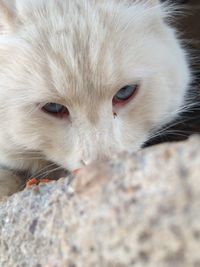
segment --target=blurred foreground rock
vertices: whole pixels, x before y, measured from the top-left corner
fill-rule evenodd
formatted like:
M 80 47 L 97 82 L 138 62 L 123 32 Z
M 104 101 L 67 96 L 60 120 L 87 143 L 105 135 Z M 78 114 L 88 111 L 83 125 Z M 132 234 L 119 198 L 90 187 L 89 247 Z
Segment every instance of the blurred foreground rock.
M 70 177 L 31 189 L 27 189 L 9 198 L 0 204 L 0 267 L 92 267 L 144 267 L 200 267 L 200 138 L 192 137 L 188 142 L 165 144 L 148 148 L 134 155 L 122 155 L 118 156 L 110 162 L 97 163 L 84 169 L 76 178 Z

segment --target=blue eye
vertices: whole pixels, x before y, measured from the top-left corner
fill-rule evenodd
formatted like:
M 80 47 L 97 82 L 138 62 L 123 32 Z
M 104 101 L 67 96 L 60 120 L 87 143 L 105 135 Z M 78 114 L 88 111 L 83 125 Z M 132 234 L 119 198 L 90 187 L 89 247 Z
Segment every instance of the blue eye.
M 57 113 L 63 110 L 63 106 L 59 104 L 53 103 L 50 103 L 46 104 L 43 108 L 48 112 L 53 113 Z
M 121 101 L 125 101 L 129 99 L 134 93 L 136 91 L 137 87 L 136 85 L 128 85 L 124 87 L 118 91 L 114 98 L 116 100 Z
M 42 107 L 42 110 L 50 115 L 52 115 L 58 117 L 62 117 L 67 116 L 69 115 L 69 111 L 68 110 L 65 106 L 55 103 L 48 103 Z

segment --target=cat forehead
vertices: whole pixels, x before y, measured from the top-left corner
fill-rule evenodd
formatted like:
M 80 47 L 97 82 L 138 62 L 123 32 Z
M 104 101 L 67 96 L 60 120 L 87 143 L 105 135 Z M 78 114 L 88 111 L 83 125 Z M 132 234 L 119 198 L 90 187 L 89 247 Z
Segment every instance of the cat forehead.
M 134 41 L 133 46 L 141 33 L 140 28 L 141 27 L 139 21 L 137 27 L 133 22 L 132 32 L 128 31 L 131 23 L 130 19 L 124 20 L 124 15 L 122 16 L 118 9 L 112 10 L 109 4 L 101 4 L 96 6 L 93 1 L 76 1 L 70 1 L 57 2 L 64 5 L 62 9 L 58 4 L 57 10 L 46 11 L 49 15 L 47 18 L 44 14 L 40 16 L 36 23 L 37 29 L 34 29 L 35 25 L 33 23 L 33 37 L 35 30 L 36 38 L 32 39 L 36 46 L 40 46 L 41 50 L 45 52 L 51 70 L 54 74 L 58 72 L 60 68 L 66 70 L 66 76 L 77 81 L 79 77 L 84 78 L 84 81 L 90 81 L 97 72 L 100 81 L 102 79 L 106 80 L 106 75 L 111 78 L 116 70 L 120 68 L 121 48 L 129 43 Z M 27 38 L 32 38 L 31 33 Z M 114 6 L 114 1 L 110 1 Z M 28 26 L 29 33 L 31 28 Z
M 107 30 L 110 34 L 122 31 L 128 31 L 128 26 L 131 26 L 135 27 L 141 23 L 141 19 L 147 22 L 153 18 L 151 17 L 156 17 L 159 9 L 157 4 L 153 7 L 145 3 L 156 2 L 158 1 L 150 0 L 133 1 L 127 0 L 111 0 L 107 1 L 103 0 L 63 0 L 53 1 L 36 0 L 18 0 L 17 2 L 20 7 L 21 5 L 21 13 L 19 7 L 19 20 L 22 25 L 28 28 L 33 24 L 37 25 L 43 35 L 42 29 L 45 29 L 45 31 L 58 34 L 64 32 L 76 35 L 82 33 L 83 37 L 86 33 L 90 32 L 91 37 L 95 35 L 99 38 L 101 35 L 101 30 L 105 32 Z M 88 34 L 81 40 L 87 39 Z M 23 3 L 27 3 L 24 6 Z M 145 28 L 145 22 L 143 26 Z
M 36 29 L 36 37 L 31 40 L 38 54 L 43 57 L 43 60 L 48 69 L 48 74 L 59 92 L 65 94 L 66 88 L 71 95 L 75 93 L 80 96 L 80 92 L 76 92 L 83 88 L 91 94 L 92 94 L 91 88 L 97 92 L 98 90 L 100 95 L 106 86 L 105 82 L 111 83 L 113 75 L 118 67 L 114 62 L 116 61 L 116 54 L 114 53 L 116 41 L 114 41 L 115 37 L 114 29 L 110 29 L 112 23 L 107 22 L 107 18 L 96 11 L 89 16 L 88 11 L 84 6 L 81 12 L 79 6 L 81 1 L 76 3 L 76 1 L 69 5 L 77 11 L 72 12 L 68 9 L 63 13 L 59 10 L 50 16 L 46 21 L 46 25 L 44 25 L 44 19 L 40 18 L 43 22 L 42 26 L 38 27 L 40 36 L 37 37 L 38 33 Z M 27 38 L 31 38 L 30 34 Z
M 44 25 L 51 27 L 51 29 L 62 26 L 63 22 L 67 25 L 72 25 L 71 23 L 73 20 L 73 25 L 78 24 L 79 26 L 87 20 L 93 23 L 101 17 L 103 21 L 107 23 L 115 18 L 117 19 L 121 17 L 116 14 L 121 14 L 125 21 L 127 16 L 128 18 L 131 12 L 132 18 L 136 17 L 136 22 L 140 16 L 145 17 L 145 14 L 156 16 L 160 13 L 160 4 L 158 0 L 100 0 L 102 1 L 96 0 L 53 0 L 49 1 L 43 0 L 0 0 L 0 19 L 1 31 L 12 31 L 20 28 L 25 25 L 29 25 L 32 20 L 40 26 Z M 114 23 L 117 25 L 118 22 Z

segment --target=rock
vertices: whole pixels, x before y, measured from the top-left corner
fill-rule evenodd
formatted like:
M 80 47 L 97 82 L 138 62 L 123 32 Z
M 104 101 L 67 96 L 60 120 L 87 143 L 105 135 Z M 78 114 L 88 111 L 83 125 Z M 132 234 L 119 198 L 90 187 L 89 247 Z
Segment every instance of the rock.
M 42 185 L 17 193 L 0 204 L 0 266 L 13 267 L 94 267 L 144 267 L 200 267 L 200 261 L 200 160 L 200 137 L 193 137 L 187 141 L 179 143 L 163 144 L 145 149 L 133 155 L 124 154 L 116 156 L 111 162 L 98 162 L 84 169 L 75 177 L 71 176 L 46 185 Z

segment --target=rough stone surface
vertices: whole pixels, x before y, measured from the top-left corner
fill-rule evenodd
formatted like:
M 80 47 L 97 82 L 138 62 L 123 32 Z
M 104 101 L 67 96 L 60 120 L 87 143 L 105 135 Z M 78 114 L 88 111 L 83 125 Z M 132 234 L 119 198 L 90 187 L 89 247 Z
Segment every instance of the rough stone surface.
M 131 267 L 200 267 L 200 142 L 200 138 L 194 137 L 188 141 L 181 143 L 174 143 L 155 146 L 141 151 L 135 155 L 120 155 L 109 162 L 96 163 L 84 169 L 76 178 L 70 177 L 45 185 L 25 190 L 9 198 L 0 204 L 0 266 L 5 267 L 47 267 L 97 267 Z

